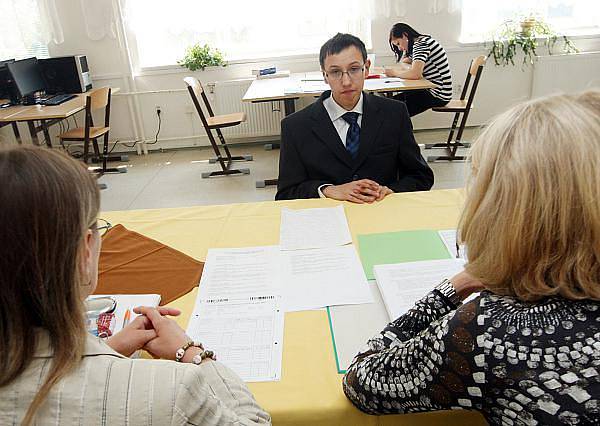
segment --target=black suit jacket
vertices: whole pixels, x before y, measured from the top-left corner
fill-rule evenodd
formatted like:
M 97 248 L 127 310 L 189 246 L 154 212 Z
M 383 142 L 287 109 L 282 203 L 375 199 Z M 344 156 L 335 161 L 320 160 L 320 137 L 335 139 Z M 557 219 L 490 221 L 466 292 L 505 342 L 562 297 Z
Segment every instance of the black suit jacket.
M 324 184 L 343 184 L 355 180 L 368 178 L 388 187 L 395 192 L 403 192 L 429 190 L 434 182 L 433 173 L 421 155 L 413 135 L 412 126 L 405 104 L 399 101 L 363 93 L 363 113 L 361 126 L 359 151 L 356 160 L 352 159 L 340 138 L 323 104 L 323 100 L 330 96 L 330 91 L 325 91 L 315 103 L 283 119 L 281 125 L 281 143 L 277 199 L 318 198 L 318 187 Z

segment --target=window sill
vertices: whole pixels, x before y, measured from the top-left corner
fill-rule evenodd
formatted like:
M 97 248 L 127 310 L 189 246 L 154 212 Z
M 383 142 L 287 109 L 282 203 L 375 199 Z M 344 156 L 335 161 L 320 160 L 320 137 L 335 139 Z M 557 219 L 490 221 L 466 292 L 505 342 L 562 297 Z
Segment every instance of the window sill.
M 318 64 L 318 53 L 312 53 L 310 54 L 303 54 L 283 56 L 279 56 L 245 59 L 241 59 L 228 61 L 226 67 L 216 66 L 207 67 L 204 71 L 213 71 L 221 69 L 245 67 L 252 65 L 264 66 L 265 63 L 287 63 L 285 64 L 301 63 L 309 61 L 313 61 Z M 136 76 L 142 76 L 162 74 L 175 74 L 185 72 L 192 72 L 185 68 L 179 65 L 166 65 L 162 66 L 141 67 Z M 203 72 L 199 70 L 193 72 Z
M 600 32 L 591 33 L 585 32 L 573 32 L 565 34 L 569 39 L 574 40 L 593 40 L 600 39 Z M 459 38 L 458 46 L 463 47 L 484 47 L 492 42 L 492 39 L 480 40 L 475 40 L 461 41 Z M 544 39 L 549 37 L 538 37 L 539 40 Z

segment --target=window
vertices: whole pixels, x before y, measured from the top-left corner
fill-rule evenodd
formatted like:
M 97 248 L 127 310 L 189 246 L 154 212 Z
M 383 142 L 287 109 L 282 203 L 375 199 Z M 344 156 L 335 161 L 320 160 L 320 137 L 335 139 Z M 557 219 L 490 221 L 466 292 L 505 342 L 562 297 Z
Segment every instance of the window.
M 572 35 L 581 34 L 600 34 L 600 2 L 596 0 L 507 0 L 491 2 L 478 0 L 463 0 L 462 17 L 461 42 L 478 42 L 491 39 L 491 34 L 504 21 L 532 15 L 543 18 L 556 32 Z
M 222 51 L 226 59 L 230 61 L 316 53 L 324 41 L 338 32 L 349 32 L 358 36 L 370 47 L 370 20 L 365 0 L 306 0 L 295 2 L 276 0 L 263 0 L 256 2 L 245 0 L 226 0 L 205 2 L 196 0 L 127 0 L 126 21 L 135 36 L 140 68 L 158 66 L 173 65 L 184 56 L 185 48 L 195 43 L 207 44 Z
M 40 58 L 48 57 L 48 43 L 51 38 L 49 26 L 44 15 L 47 9 L 45 9 L 38 0 L 0 0 L 0 41 L 0 60 L 13 58 L 20 59 L 35 56 Z

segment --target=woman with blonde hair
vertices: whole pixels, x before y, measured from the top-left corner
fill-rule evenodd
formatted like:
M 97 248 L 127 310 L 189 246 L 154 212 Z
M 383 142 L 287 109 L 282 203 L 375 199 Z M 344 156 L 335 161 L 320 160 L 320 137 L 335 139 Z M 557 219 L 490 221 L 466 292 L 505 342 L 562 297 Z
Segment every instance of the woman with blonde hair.
M 533 101 L 513 107 L 492 122 L 472 146 L 472 174 L 467 189 L 466 202 L 459 226 L 459 236 L 468 248 L 468 261 L 464 271 L 449 280 L 445 280 L 416 304 L 409 312 L 391 323 L 356 356 L 343 381 L 345 394 L 359 409 L 372 414 L 400 413 L 462 408 L 480 411 L 490 424 L 597 424 L 600 414 L 600 91 L 591 91 L 577 95 L 561 95 Z M 462 305 L 465 298 L 479 290 L 481 295 Z
M 106 342 L 86 332 L 83 301 L 96 288 L 100 243 L 97 221 L 100 199 L 96 183 L 81 164 L 59 152 L 35 147 L 19 147 L 0 151 L 0 301 L 0 424 L 129 424 L 133 425 L 202 424 L 270 424 L 270 418 L 256 403 L 248 389 L 236 374 L 212 359 L 215 355 L 190 340 L 178 325 L 166 316 L 180 314 L 177 310 L 166 308 L 135 308 L 141 315 Z M 131 359 L 126 357 L 141 348 L 164 360 Z

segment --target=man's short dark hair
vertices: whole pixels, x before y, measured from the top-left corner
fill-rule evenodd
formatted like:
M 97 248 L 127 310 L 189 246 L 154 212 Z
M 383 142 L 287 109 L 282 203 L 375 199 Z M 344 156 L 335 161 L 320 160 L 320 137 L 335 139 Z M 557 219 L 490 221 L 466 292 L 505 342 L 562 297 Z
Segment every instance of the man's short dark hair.
M 354 46 L 361 52 L 364 62 L 367 58 L 367 53 L 365 45 L 359 38 L 350 34 L 342 33 L 337 33 L 336 35 L 323 44 L 320 50 L 319 59 L 321 68 L 324 69 L 324 63 L 327 56 L 337 54 L 349 47 Z

